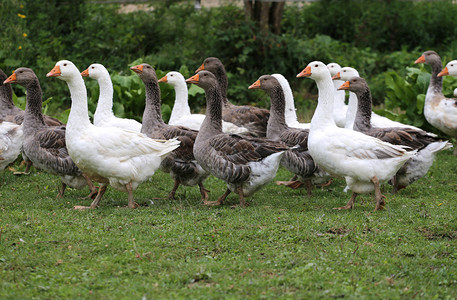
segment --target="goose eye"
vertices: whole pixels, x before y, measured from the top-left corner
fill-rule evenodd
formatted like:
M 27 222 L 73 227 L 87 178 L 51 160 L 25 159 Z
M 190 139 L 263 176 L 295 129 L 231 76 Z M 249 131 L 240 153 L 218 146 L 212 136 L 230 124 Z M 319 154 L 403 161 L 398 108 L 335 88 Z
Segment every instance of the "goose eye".
M 318 66 L 316 63 L 315 67 L 317 68 Z
M 95 69 L 94 65 L 92 68 L 93 69 Z
M 170 77 L 173 77 L 175 75 L 171 74 Z
M 65 66 L 67 66 L 67 63 L 62 64 Z

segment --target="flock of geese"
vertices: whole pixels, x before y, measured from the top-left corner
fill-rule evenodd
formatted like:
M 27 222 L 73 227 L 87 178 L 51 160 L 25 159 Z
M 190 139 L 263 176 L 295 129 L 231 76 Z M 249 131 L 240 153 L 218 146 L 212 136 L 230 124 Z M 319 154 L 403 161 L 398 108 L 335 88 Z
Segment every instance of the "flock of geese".
M 295 175 L 290 180 L 278 183 L 293 188 L 305 186 L 310 196 L 313 185 L 329 184 L 332 176 L 344 177 L 352 195 L 346 205 L 335 209 L 352 209 L 358 194 L 374 192 L 376 201 L 375 211 L 385 207 L 385 198 L 380 189 L 382 183 L 389 181 L 394 193 L 424 176 L 432 164 L 437 152 L 453 147 L 451 143 L 421 129 L 389 120 L 372 112 L 372 99 L 367 83 L 354 68 L 312 61 L 296 77 L 309 77 L 316 82 L 319 91 L 317 107 L 310 123 L 300 123 L 297 118 L 292 91 L 287 80 L 280 74 L 262 75 L 248 89 L 263 89 L 271 99 L 271 110 L 250 106 L 236 106 L 227 97 L 228 80 L 222 61 L 212 56 L 204 60 L 194 76 L 186 79 L 178 72 L 170 72 L 158 80 L 154 68 L 145 63 L 130 68 L 143 80 L 146 92 L 146 104 L 141 124 L 134 120 L 119 118 L 113 114 L 113 86 L 108 72 L 102 64 L 93 64 L 81 73 L 71 61 L 60 60 L 46 76 L 61 79 L 67 83 L 72 102 L 67 125 L 42 113 L 42 93 L 39 81 L 32 69 L 22 67 L 17 69 L 8 78 L 0 69 L 0 170 L 14 162 L 20 153 L 27 164 L 26 173 L 32 165 L 61 178 L 62 186 L 57 197 L 63 197 L 67 185 L 78 189 L 88 186 L 93 200 L 90 206 L 75 206 L 75 209 L 97 208 L 108 185 L 128 194 L 128 208 L 137 208 L 133 192 L 141 183 L 151 178 L 158 169 L 169 173 L 175 184 L 168 197 L 173 200 L 180 185 L 199 187 L 202 201 L 205 205 L 222 205 L 231 191 L 238 195 L 241 207 L 246 205 L 245 199 L 273 180 L 280 165 Z M 457 76 L 457 61 L 450 61 L 443 70 L 440 56 L 435 51 L 427 51 L 414 62 L 431 65 L 432 73 L 423 112 L 429 123 L 451 137 L 457 137 L 457 99 L 446 99 L 442 92 L 442 75 Z M 204 89 L 206 97 L 206 114 L 192 114 L 188 102 L 187 83 L 195 84 Z M 161 114 L 161 100 L 159 82 L 173 85 L 176 97 L 169 124 L 164 123 Z M 98 81 L 100 93 L 92 124 L 89 118 L 86 88 L 82 77 L 89 77 Z M 203 182 L 211 174 L 227 183 L 227 190 L 216 200 L 210 201 Z M 13 105 L 11 83 L 16 83 L 26 88 L 26 108 L 24 112 Z M 350 92 L 347 106 L 346 91 Z M 92 182 L 101 184 L 98 188 Z

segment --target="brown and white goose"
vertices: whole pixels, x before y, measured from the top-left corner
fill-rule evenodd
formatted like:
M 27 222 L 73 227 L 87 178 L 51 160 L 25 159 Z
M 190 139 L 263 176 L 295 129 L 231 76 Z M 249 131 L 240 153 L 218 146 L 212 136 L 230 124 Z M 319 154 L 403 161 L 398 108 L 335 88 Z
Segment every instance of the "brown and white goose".
M 225 121 L 230 122 L 238 126 L 242 126 L 249 130 L 250 133 L 258 137 L 265 137 L 269 114 L 269 110 L 251 106 L 238 106 L 231 103 L 227 97 L 227 91 L 228 81 L 225 67 L 219 59 L 215 57 L 210 57 L 205 59 L 201 66 L 196 71 L 196 73 L 202 70 L 206 70 L 209 71 L 215 75 L 218 81 L 222 97 L 222 119 Z
M 202 202 L 208 200 L 208 192 L 203 185 L 203 181 L 210 175 L 198 163 L 195 159 L 193 151 L 195 141 L 198 131 L 181 126 L 174 126 L 166 124 L 162 119 L 161 110 L 161 104 L 159 84 L 154 68 L 146 63 L 131 67 L 131 68 L 142 80 L 146 88 L 146 104 L 143 117 L 141 132 L 151 138 L 156 139 L 169 139 L 176 138 L 181 142 L 179 147 L 169 154 L 161 163 L 161 170 L 170 174 L 174 181 L 174 186 L 169 195 L 170 200 L 174 198 L 177 188 L 181 185 L 191 186 L 198 185 L 200 189 Z
M 422 130 L 402 127 L 374 128 L 371 123 L 372 113 L 372 101 L 370 89 L 365 79 L 358 77 L 354 77 L 342 84 L 339 90 L 348 90 L 356 94 L 358 106 L 353 129 L 374 137 L 386 142 L 396 145 L 408 146 L 411 151 L 417 150 L 416 154 L 407 161 L 394 177 L 392 181 L 394 193 L 426 175 L 433 162 L 437 152 L 453 147 L 450 143 L 439 138 Z
M 434 51 L 425 51 L 414 63 L 424 63 L 430 65 L 432 69 L 432 72 L 429 86 L 427 90 L 424 107 L 424 114 L 427 121 L 433 126 L 448 135 L 455 138 L 457 137 L 457 99 L 450 99 L 445 97 L 442 92 L 442 78 L 437 76 L 442 70 L 442 64 L 440 56 Z M 454 150 L 454 155 L 457 155 L 457 146 Z
M 27 92 L 26 99 L 26 107 L 23 121 L 22 123 L 24 135 L 23 146 L 23 151 L 37 169 L 41 169 L 47 172 L 61 177 L 62 186 L 57 197 L 62 199 L 67 185 L 73 188 L 81 189 L 88 185 L 91 193 L 89 196 L 95 195 L 97 190 L 88 178 L 84 176 L 81 171 L 72 160 L 67 152 L 65 138 L 66 125 L 56 126 L 49 126 L 45 124 L 42 112 L 42 92 L 39 81 L 32 69 L 22 67 L 15 70 L 13 74 L 4 83 L 17 83 L 25 87 Z
M 196 84 L 205 90 L 207 104 L 206 117 L 197 136 L 194 147 L 194 156 L 203 168 L 216 177 L 226 182 L 228 187 L 225 193 L 213 202 L 204 202 L 208 205 L 221 205 L 232 191 L 238 194 L 241 206 L 246 206 L 245 198 L 251 195 L 273 179 L 276 173 L 283 155 L 288 148 L 281 143 L 263 139 L 253 138 L 222 132 L 222 110 L 223 97 L 219 88 L 217 78 L 213 73 L 206 71 L 201 71 L 185 81 Z
M 270 116 L 267 128 L 267 138 L 274 141 L 279 141 L 292 148 L 286 151 L 281 161 L 281 165 L 291 172 L 298 176 L 299 181 L 295 181 L 285 184 L 294 188 L 301 185 L 304 181 L 307 186 L 308 195 L 311 195 L 311 188 L 312 184 L 311 180 L 317 176 L 322 178 L 325 175 L 323 171 L 318 168 L 308 151 L 308 141 L 309 129 L 290 128 L 286 123 L 285 116 L 285 97 L 283 89 L 279 81 L 273 75 L 263 75 L 248 88 L 251 89 L 261 89 L 265 91 L 269 94 L 271 101 Z

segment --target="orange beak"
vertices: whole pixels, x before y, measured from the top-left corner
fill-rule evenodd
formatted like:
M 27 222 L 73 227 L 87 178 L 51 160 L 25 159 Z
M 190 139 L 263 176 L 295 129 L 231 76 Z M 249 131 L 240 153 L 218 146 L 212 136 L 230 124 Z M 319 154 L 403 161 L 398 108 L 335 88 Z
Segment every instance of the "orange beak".
M 159 84 L 160 82 L 167 83 L 168 82 L 167 77 L 168 76 L 165 76 L 158 80 Z
M 449 75 L 449 72 L 447 67 L 446 67 L 436 76 L 440 77 L 444 76 Z
M 415 62 L 415 64 L 421 63 L 425 63 L 425 58 L 423 54 L 422 56 L 418 58 Z
M 15 82 L 16 82 L 17 78 L 16 80 L 16 73 L 14 73 L 6 79 L 3 83 L 4 84 Z
M 82 76 L 85 77 L 89 77 L 89 69 L 87 69 L 82 72 L 81 73 Z
M 60 66 L 57 65 L 45 76 L 50 77 L 56 77 L 61 76 L 61 73 Z
M 199 74 L 197 74 L 187 79 L 186 80 L 187 83 L 192 83 L 194 84 L 199 83 Z
M 258 80 L 255 82 L 251 85 L 250 85 L 248 89 L 259 89 L 261 85 L 260 82 L 260 80 Z
M 200 71 L 205 70 L 204 64 L 203 64 L 194 72 L 197 73 Z
M 312 67 L 308 66 L 300 72 L 297 76 L 298 77 L 307 77 L 311 76 L 312 72 L 311 74 L 311 68 Z
M 349 90 L 350 84 L 350 82 L 348 81 L 344 82 L 338 89 L 339 90 Z
M 143 72 L 143 65 L 137 65 L 130 68 L 130 69 L 136 73 L 140 74 L 141 73 Z
M 332 77 L 332 80 L 336 80 L 341 79 L 341 76 L 339 71 L 337 74 Z

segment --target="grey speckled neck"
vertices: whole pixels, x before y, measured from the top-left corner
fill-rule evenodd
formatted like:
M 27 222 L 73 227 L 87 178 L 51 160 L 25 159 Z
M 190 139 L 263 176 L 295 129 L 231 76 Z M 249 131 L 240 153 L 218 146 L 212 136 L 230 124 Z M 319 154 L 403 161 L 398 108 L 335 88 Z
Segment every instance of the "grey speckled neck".
M 289 128 L 286 123 L 285 118 L 285 98 L 283 90 L 279 84 L 266 92 L 270 93 L 269 94 L 271 101 L 270 116 L 268 121 L 266 138 L 273 140 L 279 140 L 281 133 L 285 130 Z
M 27 92 L 26 99 L 26 106 L 23 124 L 25 133 L 30 132 L 36 132 L 36 130 L 45 126 L 44 118 L 42 112 L 42 91 L 37 77 L 33 80 L 29 81 L 25 87 Z
M 151 79 L 144 83 L 146 91 L 146 104 L 143 116 L 141 133 L 147 134 L 151 134 L 153 131 L 155 129 L 166 125 L 162 119 L 161 110 L 161 106 L 160 91 L 159 86 L 157 80 Z
M 12 109 L 14 106 L 14 104 L 12 100 L 12 89 L 11 84 L 3 84 L 3 83 L 7 78 L 6 74 L 0 69 L 0 108 L 2 112 L 1 112 L 3 115 L 3 111 Z
M 206 116 L 199 130 L 198 139 L 203 140 L 209 139 L 212 136 L 222 133 L 222 96 L 218 86 L 213 86 L 205 90 L 207 105 Z
M 358 102 L 357 111 L 356 115 L 353 129 L 357 131 L 365 131 L 371 129 L 372 102 L 371 93 L 368 87 L 362 91 L 359 91 L 356 93 Z
M 436 93 L 442 94 L 442 86 L 443 78 L 437 76 L 440 71 L 441 73 L 442 67 L 442 63 L 440 58 L 438 57 L 439 58 L 435 59 L 428 64 L 432 67 L 432 71 L 429 88 L 430 88 Z
M 220 65 L 222 66 L 212 69 L 207 70 L 211 72 L 216 76 L 218 83 L 219 87 L 223 105 L 228 105 L 229 103 L 227 96 L 228 80 L 227 76 L 226 71 L 223 65 Z

